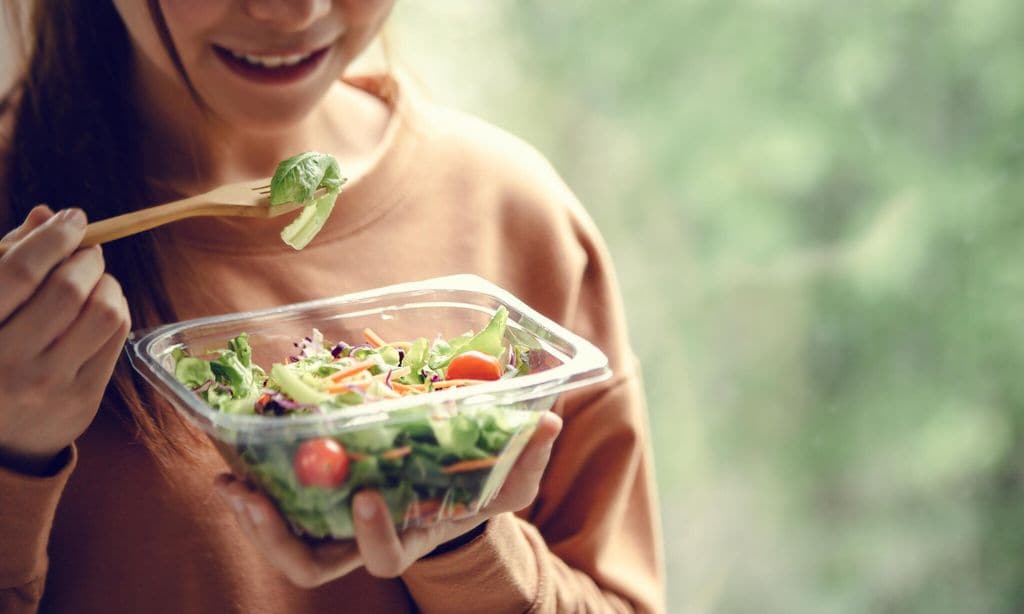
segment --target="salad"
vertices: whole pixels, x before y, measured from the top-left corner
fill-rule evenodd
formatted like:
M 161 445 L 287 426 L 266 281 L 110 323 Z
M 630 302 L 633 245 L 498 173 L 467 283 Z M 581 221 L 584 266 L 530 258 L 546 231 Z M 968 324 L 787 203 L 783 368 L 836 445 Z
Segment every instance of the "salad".
M 397 526 L 404 528 L 427 521 L 473 513 L 493 495 L 536 425 L 538 413 L 518 406 L 467 408 L 457 413 L 439 411 L 428 396 L 423 405 L 391 411 L 385 420 L 311 438 L 238 445 L 234 451 L 246 472 L 263 487 L 298 531 L 316 537 L 351 537 L 351 497 L 361 488 L 374 488 L 382 494 Z M 422 337 L 411 341 L 386 341 L 369 328 L 363 331 L 364 341 L 354 345 L 342 341 L 327 342 L 319 330 L 295 343 L 295 353 L 265 369 L 253 362 L 248 336 L 242 333 L 206 358 L 191 355 L 181 348 L 174 350 L 175 378 L 219 412 L 259 415 L 269 420 L 285 420 L 297 416 L 345 412 L 375 401 L 412 396 L 427 396 L 436 391 L 516 377 L 530 372 L 530 347 L 506 340 L 508 311 L 500 306 L 483 329 L 450 339 Z
M 347 179 L 341 176 L 340 168 L 335 158 L 329 155 L 310 151 L 288 158 L 279 164 L 271 180 L 270 189 L 270 206 L 293 202 L 304 204 L 302 211 L 281 233 L 282 240 L 296 250 L 301 250 L 313 239 L 326 222 Z

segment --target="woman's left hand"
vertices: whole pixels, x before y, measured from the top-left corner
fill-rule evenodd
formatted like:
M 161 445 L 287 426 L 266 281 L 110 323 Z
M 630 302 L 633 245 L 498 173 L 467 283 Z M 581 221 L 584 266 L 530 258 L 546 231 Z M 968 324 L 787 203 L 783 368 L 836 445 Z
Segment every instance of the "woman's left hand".
M 346 575 L 363 565 L 372 576 L 384 578 L 397 577 L 416 561 L 439 546 L 468 532 L 495 515 L 524 509 L 535 498 L 555 440 L 562 427 L 561 417 L 549 412 L 540 417 L 537 429 L 510 472 L 499 494 L 478 514 L 468 518 L 441 522 L 433 525 L 397 533 L 383 498 L 375 491 L 363 490 L 353 498 L 354 540 L 340 541 L 311 545 L 294 535 L 283 518 L 267 498 L 251 489 L 241 480 L 230 474 L 222 474 L 216 481 L 217 492 L 230 503 L 243 530 L 269 561 L 297 586 L 312 588 Z

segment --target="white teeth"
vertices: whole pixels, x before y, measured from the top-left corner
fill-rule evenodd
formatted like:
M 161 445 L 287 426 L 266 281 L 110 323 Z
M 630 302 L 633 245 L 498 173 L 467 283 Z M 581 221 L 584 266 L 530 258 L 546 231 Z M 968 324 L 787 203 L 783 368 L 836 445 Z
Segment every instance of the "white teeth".
M 313 53 L 295 54 L 284 56 L 259 56 L 240 53 L 232 50 L 228 50 L 231 54 L 235 58 L 257 66 L 261 66 L 271 68 L 275 68 L 283 66 L 291 66 L 297 64 L 310 57 Z
M 280 56 L 269 56 L 261 58 L 253 56 L 247 56 L 248 60 L 253 63 L 263 64 L 265 66 L 273 68 L 281 65 L 282 60 Z

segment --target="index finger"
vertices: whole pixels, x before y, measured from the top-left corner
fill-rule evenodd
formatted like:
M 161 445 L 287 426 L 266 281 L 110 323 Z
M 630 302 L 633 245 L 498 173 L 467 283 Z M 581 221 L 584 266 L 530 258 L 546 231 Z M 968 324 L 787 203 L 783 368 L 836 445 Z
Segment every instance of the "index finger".
M 540 482 L 546 470 L 554 442 L 561 431 L 563 424 L 562 418 L 553 412 L 546 412 L 540 416 L 536 429 L 526 447 L 520 454 L 497 495 L 486 507 L 484 511 L 491 514 L 509 511 L 513 512 L 521 510 L 530 504 L 536 496 Z
M 26 301 L 31 297 L 50 271 L 74 251 L 80 243 L 84 235 L 86 224 L 85 214 L 79 209 L 65 209 L 32 230 L 0 257 L 0 288 L 5 289 L 0 295 L 0 322 L 5 321 Z

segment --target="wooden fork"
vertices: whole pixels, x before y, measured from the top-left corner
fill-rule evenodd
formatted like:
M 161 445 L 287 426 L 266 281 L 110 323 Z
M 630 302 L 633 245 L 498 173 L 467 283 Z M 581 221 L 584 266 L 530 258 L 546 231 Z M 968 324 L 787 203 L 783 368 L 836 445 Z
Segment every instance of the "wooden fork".
M 174 201 L 101 220 L 88 224 L 81 246 L 85 247 L 100 244 L 141 232 L 172 222 L 187 218 L 204 216 L 275 217 L 301 208 L 304 204 L 291 202 L 271 206 L 269 199 L 269 179 L 225 185 L 200 195 Z M 10 246 L 0 244 L 0 255 L 4 254 Z M 314 194 L 314 198 L 321 196 L 326 190 L 321 190 Z

